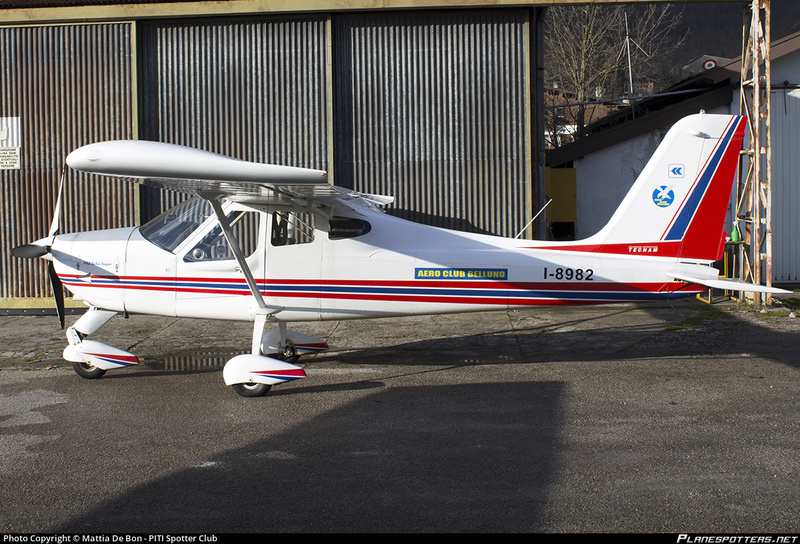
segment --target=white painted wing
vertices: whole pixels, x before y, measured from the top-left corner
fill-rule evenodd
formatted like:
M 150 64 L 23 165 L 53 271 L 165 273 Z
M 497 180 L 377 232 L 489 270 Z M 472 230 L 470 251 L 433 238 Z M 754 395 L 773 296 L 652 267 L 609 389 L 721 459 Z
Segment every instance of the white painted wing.
M 667 275 L 671 278 L 711 288 L 733 291 L 759 292 L 777 294 L 791 293 L 789 291 L 775 287 L 769 287 L 731 279 L 715 277 L 715 278 L 696 276 L 684 274 L 668 273 Z
M 301 198 L 341 197 L 341 191 L 329 184 L 325 171 L 244 161 L 189 147 L 159 142 L 132 140 L 120 140 L 95 143 L 84 146 L 70 153 L 66 160 L 68 166 L 82 172 L 134 179 L 146 184 L 192 194 L 199 194 L 208 198 L 217 196 L 241 202 L 270 202 Z
M 202 150 L 168 143 L 134 140 L 120 140 L 90 144 L 73 151 L 67 158 L 67 163 L 70 167 L 80 171 L 113 176 L 141 178 L 192 179 L 196 180 L 268 182 L 278 184 L 323 184 L 328 182 L 324 171 L 243 161 Z

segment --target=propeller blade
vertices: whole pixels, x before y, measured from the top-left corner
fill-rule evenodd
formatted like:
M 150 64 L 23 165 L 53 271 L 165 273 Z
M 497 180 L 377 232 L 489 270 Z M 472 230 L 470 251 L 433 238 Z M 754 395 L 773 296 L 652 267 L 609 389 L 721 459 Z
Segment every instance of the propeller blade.
M 62 168 L 62 173 L 60 179 L 57 199 L 55 207 L 54 214 L 49 233 L 49 237 L 52 239 L 58 233 L 60 225 L 60 215 L 62 195 L 63 193 L 64 181 L 66 170 L 66 162 Z
M 62 170 L 54 213 L 48 236 L 49 241 L 40 240 L 35 244 L 26 244 L 13 248 L 11 251 L 12 256 L 26 259 L 44 257 L 50 253 L 52 245 L 59 230 L 61 202 L 63 191 L 64 181 L 66 170 L 66 163 Z M 52 260 L 52 256 L 49 256 L 48 273 L 49 278 L 54 294 L 57 312 L 62 330 L 65 325 L 65 315 L 64 292 L 63 285 L 57 274 Z
M 26 244 L 13 248 L 11 251 L 12 256 L 25 259 L 36 258 L 46 255 L 49 251 L 49 247 L 33 244 Z
M 64 292 L 62 284 L 56 273 L 53 262 L 52 261 L 48 263 L 48 273 L 53 290 L 56 306 L 61 328 L 64 329 L 65 323 Z

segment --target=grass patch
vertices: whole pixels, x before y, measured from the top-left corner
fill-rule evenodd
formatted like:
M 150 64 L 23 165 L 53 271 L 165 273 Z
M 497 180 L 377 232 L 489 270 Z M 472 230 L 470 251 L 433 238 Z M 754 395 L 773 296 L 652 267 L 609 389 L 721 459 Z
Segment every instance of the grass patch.
M 34 355 L 23 358 L 23 362 L 27 363 L 32 362 L 36 362 L 44 359 L 47 357 L 47 353 L 43 350 L 40 350 Z
M 695 327 L 706 321 L 720 319 L 727 319 L 731 316 L 726 312 L 713 308 L 706 308 L 697 314 L 686 319 L 674 325 L 669 326 L 664 330 L 678 330 Z
M 781 306 L 789 309 L 794 310 L 800 309 L 800 297 L 792 297 L 784 299 L 774 299 L 775 302 Z

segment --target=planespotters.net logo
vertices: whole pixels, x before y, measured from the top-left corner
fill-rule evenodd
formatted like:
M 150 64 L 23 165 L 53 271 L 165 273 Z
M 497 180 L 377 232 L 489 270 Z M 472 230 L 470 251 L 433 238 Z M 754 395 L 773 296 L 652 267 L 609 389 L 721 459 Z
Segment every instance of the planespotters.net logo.
M 679 534 L 677 540 L 677 544 L 791 544 L 798 543 L 798 536 L 794 535 L 702 535 Z

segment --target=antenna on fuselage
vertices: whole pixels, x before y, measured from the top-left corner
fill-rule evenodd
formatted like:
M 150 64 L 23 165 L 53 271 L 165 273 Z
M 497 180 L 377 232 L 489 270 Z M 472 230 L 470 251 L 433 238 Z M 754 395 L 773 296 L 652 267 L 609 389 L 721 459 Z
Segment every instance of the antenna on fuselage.
M 514 238 L 517 239 L 523 234 L 545 209 L 552 201 L 552 197 L 537 213 L 525 226 Z

